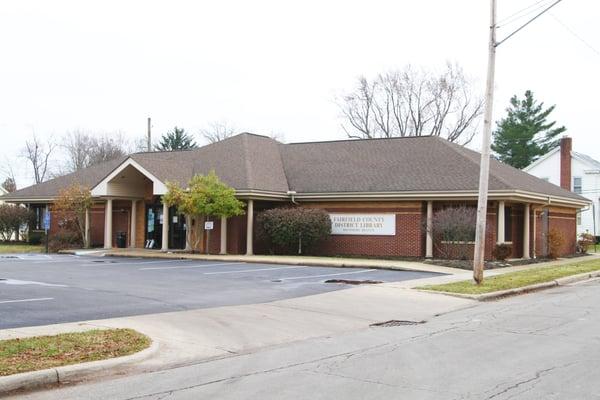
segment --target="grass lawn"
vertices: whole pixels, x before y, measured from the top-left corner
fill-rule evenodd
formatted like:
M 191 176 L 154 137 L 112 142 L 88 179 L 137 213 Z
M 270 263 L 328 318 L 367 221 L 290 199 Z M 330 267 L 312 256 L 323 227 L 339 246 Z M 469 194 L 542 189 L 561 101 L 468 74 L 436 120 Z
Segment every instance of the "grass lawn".
M 0 341 L 0 376 L 3 376 L 85 362 L 106 359 L 128 355 L 142 350 L 150 346 L 151 341 L 147 336 L 130 329 L 109 329 L 107 330 L 95 330 L 79 333 L 70 333 L 51 336 L 42 336 L 29 338 L 5 340 Z
M 45 251 L 45 247 L 42 245 L 32 245 L 25 243 L 8 243 L 2 242 L 4 243 L 0 243 L 0 254 L 23 253 L 39 253 Z
M 522 287 L 534 284 L 552 281 L 556 279 L 576 274 L 600 270 L 600 260 L 587 261 L 589 262 L 576 263 L 553 267 L 541 267 L 517 272 L 513 272 L 486 278 L 483 284 L 477 286 L 472 280 L 436 285 L 430 285 L 416 288 L 421 289 L 464 294 L 480 294 Z

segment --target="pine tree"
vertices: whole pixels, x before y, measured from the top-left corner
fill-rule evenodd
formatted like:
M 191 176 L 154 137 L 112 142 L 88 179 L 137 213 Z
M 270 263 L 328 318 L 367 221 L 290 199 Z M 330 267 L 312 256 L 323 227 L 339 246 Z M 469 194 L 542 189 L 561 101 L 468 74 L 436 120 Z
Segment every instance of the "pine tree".
M 493 135 L 492 149 L 501 161 L 521 170 L 557 146 L 559 142 L 558 135 L 566 131 L 565 126 L 555 127 L 556 122 L 547 122 L 549 116 L 555 108 L 555 105 L 544 109 L 544 102 L 539 103 L 535 100 L 532 91 L 526 90 L 524 99 L 518 99 L 516 95 L 511 98 L 510 107 L 506 109 L 508 115 L 497 123 L 497 128 Z
M 179 128 L 175 125 L 174 130 L 168 132 L 161 137 L 160 143 L 156 146 L 156 150 L 161 151 L 170 151 L 192 149 L 198 147 L 191 136 L 187 134 L 183 128 Z

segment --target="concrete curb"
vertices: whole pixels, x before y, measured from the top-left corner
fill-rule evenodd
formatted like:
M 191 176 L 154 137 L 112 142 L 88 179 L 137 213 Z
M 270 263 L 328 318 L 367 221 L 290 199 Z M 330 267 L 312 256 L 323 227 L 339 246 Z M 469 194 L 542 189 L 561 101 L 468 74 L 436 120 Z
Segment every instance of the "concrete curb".
M 554 287 L 562 286 L 591 279 L 593 278 L 600 277 L 600 270 L 598 271 L 588 272 L 556 279 L 556 280 L 526 286 L 518 288 L 504 290 L 476 295 L 448 292 L 429 290 L 418 290 L 429 293 L 434 293 L 452 296 L 462 298 L 480 301 L 490 301 L 500 299 L 506 297 L 542 290 Z
M 28 390 L 38 388 L 43 386 L 68 382 L 82 379 L 97 373 L 119 367 L 121 367 L 140 362 L 153 356 L 159 351 L 159 345 L 157 341 L 152 341 L 151 346 L 139 352 L 126 356 L 65 366 L 54 368 L 0 377 L 0 397 L 4 394 L 18 390 Z
M 238 256 L 232 255 L 221 256 L 215 255 L 190 254 L 174 252 L 165 253 L 159 252 L 148 254 L 131 253 L 106 250 L 102 250 L 94 252 L 89 252 L 84 254 L 108 257 L 140 258 L 174 259 L 187 260 L 235 262 L 282 265 L 291 265 L 325 267 L 352 268 L 365 268 L 401 271 L 424 272 L 446 275 L 454 275 L 463 273 L 467 270 L 426 264 L 420 265 L 413 265 L 422 263 L 416 262 L 412 265 L 406 266 L 401 265 L 403 263 L 413 263 L 410 261 L 397 261 L 400 265 L 388 264 L 383 265 L 378 261 L 383 261 L 387 262 L 392 260 L 381 260 L 357 259 L 357 261 L 347 260 L 341 261 L 333 257 L 329 260 L 323 259 L 314 260 L 309 257 L 301 259 L 283 259 L 273 258 L 269 256 L 252 256 L 250 257 L 242 255 Z M 78 250 L 61 250 L 58 254 L 85 255 Z

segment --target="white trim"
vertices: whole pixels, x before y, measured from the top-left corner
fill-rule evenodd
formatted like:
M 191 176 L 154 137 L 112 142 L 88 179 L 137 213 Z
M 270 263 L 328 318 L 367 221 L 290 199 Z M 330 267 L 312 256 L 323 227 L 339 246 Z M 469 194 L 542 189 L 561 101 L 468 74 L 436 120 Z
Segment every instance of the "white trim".
M 544 161 L 549 158 L 554 154 L 560 151 L 560 146 L 557 146 L 556 148 L 549 152 L 544 155 L 529 165 L 522 169 L 522 171 L 527 172 Z
M 160 195 L 167 193 L 167 187 L 162 181 L 152 174 L 137 162 L 131 158 L 129 158 L 117 167 L 106 177 L 90 190 L 93 197 L 109 196 L 107 191 L 108 187 L 108 183 L 126 168 L 130 165 L 136 169 L 153 183 L 153 194 Z

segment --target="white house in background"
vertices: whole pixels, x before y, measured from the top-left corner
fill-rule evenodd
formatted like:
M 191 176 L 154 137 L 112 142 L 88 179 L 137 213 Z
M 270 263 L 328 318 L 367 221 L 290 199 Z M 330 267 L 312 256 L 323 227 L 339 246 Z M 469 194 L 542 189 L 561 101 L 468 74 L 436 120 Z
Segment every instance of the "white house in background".
M 8 192 L 4 187 L 0 186 L 0 196 L 2 196 L 6 194 L 8 194 Z M 0 199 L 0 204 L 2 204 L 5 202 L 1 200 Z
M 600 207 L 599 201 L 600 197 L 600 162 L 584 154 L 572 151 L 572 139 L 568 137 L 563 137 L 559 146 L 522 170 L 526 172 L 590 199 L 593 203 L 590 207 L 582 209 L 577 218 L 577 234 L 588 232 L 595 235 L 600 235 L 600 221 L 599 217 Z

